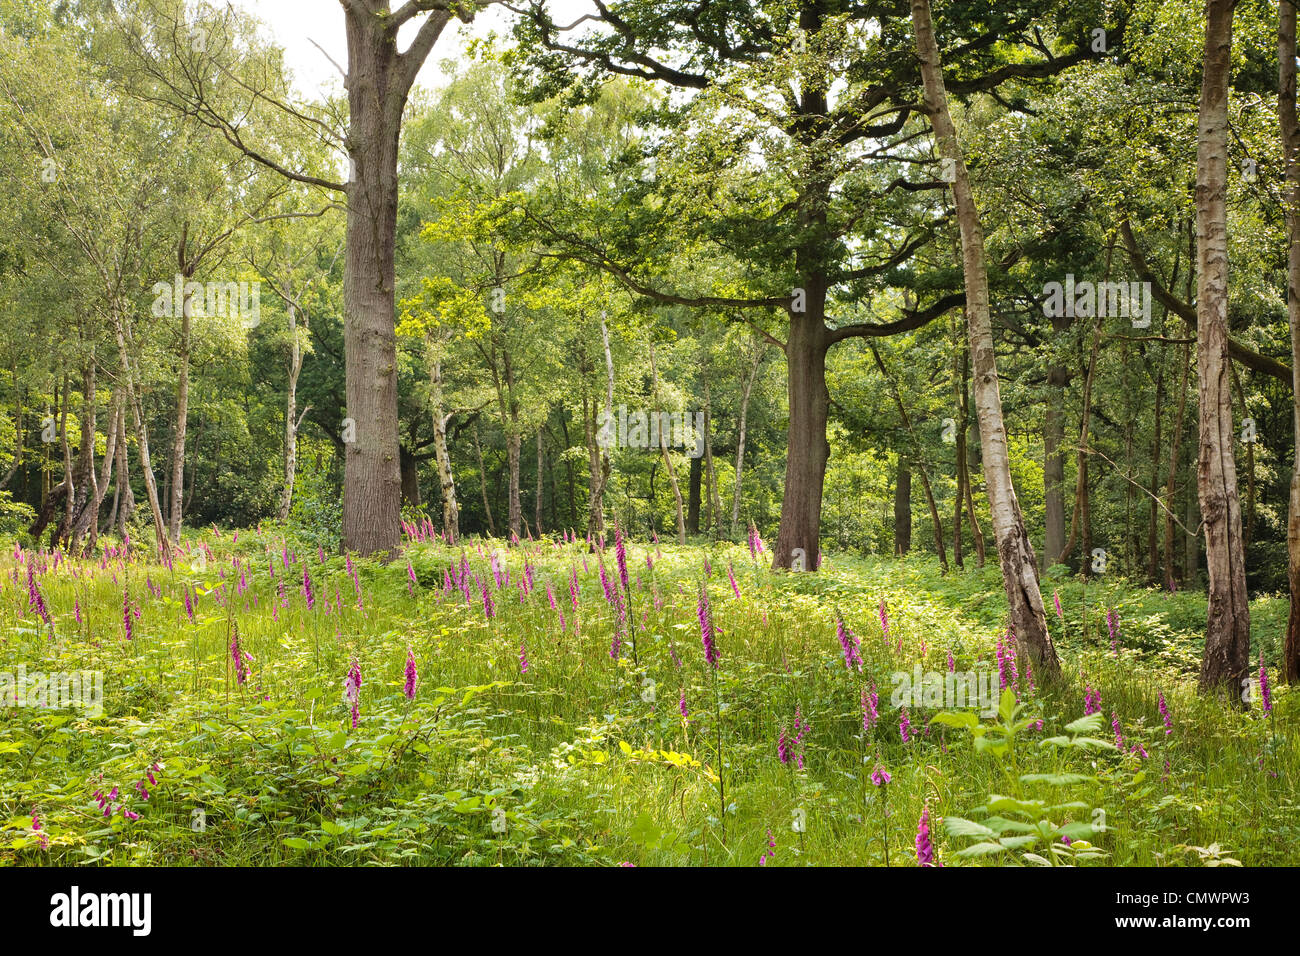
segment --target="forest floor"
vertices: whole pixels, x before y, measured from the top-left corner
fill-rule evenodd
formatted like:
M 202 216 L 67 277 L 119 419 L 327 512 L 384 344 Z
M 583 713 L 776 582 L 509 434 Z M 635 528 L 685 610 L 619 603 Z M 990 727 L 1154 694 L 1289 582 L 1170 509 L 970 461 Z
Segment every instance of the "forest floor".
M 387 567 L 288 547 L 269 533 L 195 536 L 171 567 L 115 554 L 87 561 L 11 548 L 0 560 L 0 715 L 0 864 L 228 864 L 918 865 L 918 854 L 946 866 L 989 864 L 1181 865 L 1300 864 L 1298 694 L 1272 684 L 1287 609 L 1285 597 L 1254 600 L 1250 709 L 1195 694 L 1205 606 L 1203 593 L 1160 593 L 1109 576 L 1087 583 L 1055 568 L 1042 583 L 1064 676 L 1050 686 L 1018 661 L 1004 631 L 1006 604 L 996 566 L 941 576 L 934 560 L 829 556 L 819 574 L 774 574 L 743 546 L 627 543 L 625 590 L 613 546 L 600 557 L 579 544 L 421 541 Z M 88 672 L 76 702 L 39 690 L 36 677 Z M 952 671 L 991 689 L 973 708 L 952 699 Z M 899 699 L 903 676 L 935 675 L 915 699 Z M 700 619 L 712 621 L 714 666 L 708 662 Z M 1258 678 L 1260 653 L 1267 663 L 1268 711 Z M 90 690 L 102 672 L 102 714 Z

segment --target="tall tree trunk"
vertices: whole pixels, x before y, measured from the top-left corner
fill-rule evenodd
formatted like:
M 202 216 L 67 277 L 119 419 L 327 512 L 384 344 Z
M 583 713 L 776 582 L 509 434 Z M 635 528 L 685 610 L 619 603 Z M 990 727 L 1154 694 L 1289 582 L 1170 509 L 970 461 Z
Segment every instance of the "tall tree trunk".
M 1053 563 L 1065 563 L 1074 549 L 1082 526 L 1084 530 L 1084 570 L 1091 568 L 1089 560 L 1091 531 L 1090 526 L 1088 487 L 1088 453 L 1091 407 L 1091 394 L 1097 361 L 1101 331 L 1101 323 L 1099 319 L 1095 329 L 1083 394 L 1078 447 L 1077 451 L 1075 501 L 1068 535 L 1061 551 Z
M 83 404 L 78 468 L 79 472 L 78 489 L 74 506 L 68 513 L 65 533 L 61 536 L 66 540 L 69 551 L 77 550 L 81 539 L 90 525 L 102 498 L 99 479 L 95 472 L 94 454 L 98 405 L 96 389 L 97 371 L 92 347 L 90 360 L 83 372 Z
M 975 402 L 979 424 L 985 480 L 1010 614 L 1010 623 L 1020 648 L 1034 659 L 1043 678 L 1052 679 L 1059 675 L 1059 662 L 1049 634 L 1039 586 L 1034 552 L 1026 531 L 1011 478 L 1005 427 L 1003 420 L 992 331 L 982 229 L 962 153 L 949 112 L 928 0 L 912 0 L 911 9 L 925 94 L 925 109 L 938 141 L 941 156 L 949 161 L 955 174 L 953 191 L 961 234 L 969 337 L 974 366 Z
M 453 473 L 450 460 L 446 429 L 448 417 L 444 412 L 443 384 L 440 358 L 433 356 L 430 360 L 430 391 L 435 459 L 438 474 L 442 505 L 443 531 L 451 545 L 459 539 L 459 510 Z
M 789 333 L 785 349 L 787 360 L 787 389 L 789 416 L 785 478 L 779 533 L 773 555 L 773 567 L 814 571 L 820 566 L 819 534 L 825 473 L 830 451 L 826 435 L 829 400 L 825 371 L 827 348 L 825 318 L 826 285 L 824 277 L 814 273 L 804 273 L 805 312 L 790 311 Z
M 1170 437 L 1169 461 L 1164 500 L 1164 571 L 1166 587 L 1172 589 L 1178 578 L 1175 566 L 1175 531 L 1174 498 L 1181 458 L 1180 445 L 1183 436 L 1190 364 L 1190 343 L 1183 346 L 1181 362 L 1182 366 L 1180 386 L 1173 428 Z
M 723 532 L 720 493 L 714 463 L 712 444 L 712 417 L 711 392 L 706 371 L 704 386 L 705 407 L 704 412 L 704 432 L 703 439 L 704 445 L 705 473 L 709 505 L 708 511 L 709 519 L 708 524 L 710 533 L 716 538 L 722 538 Z M 684 415 L 690 414 L 684 411 Z
M 1064 468 L 1065 457 L 1062 448 L 1065 431 L 1065 390 L 1070 380 L 1068 368 L 1062 364 L 1054 364 L 1048 370 L 1047 379 L 1048 391 L 1044 427 L 1044 480 L 1045 530 L 1043 568 L 1061 560 L 1066 542 L 1064 488 L 1065 475 Z M 1054 331 L 1059 335 L 1069 330 L 1072 320 L 1067 317 L 1058 318 L 1052 317 L 1051 321 Z
M 686 524 L 688 534 L 697 535 L 700 531 L 701 494 L 703 471 L 703 463 L 701 458 L 691 457 L 689 465 L 688 481 L 687 512 Z
M 1279 64 L 1279 118 L 1285 168 L 1284 208 L 1288 241 L 1287 302 L 1292 351 L 1292 412 L 1294 432 L 1294 456 L 1289 497 L 1287 539 L 1290 608 L 1281 667 L 1283 681 L 1300 684 L 1300 122 L 1297 118 L 1296 23 L 1296 4 L 1290 0 L 1280 0 L 1278 38 Z
M 176 403 L 169 488 L 168 515 L 168 538 L 173 546 L 179 544 L 182 521 L 183 503 L 185 451 L 187 429 L 193 298 L 188 288 L 183 295 L 181 307 L 181 331 L 177 365 Z M 183 273 L 186 288 L 191 274 Z
M 118 419 L 119 434 L 117 444 L 117 473 L 114 509 L 108 527 L 116 527 L 119 537 L 125 540 L 128 524 L 136 508 L 133 490 L 130 485 L 129 462 L 126 421 L 127 417 L 126 399 L 124 395 L 122 411 Z
M 767 350 L 767 344 L 761 341 L 755 351 L 755 355 L 743 387 L 739 414 L 738 435 L 730 533 L 733 540 L 738 534 L 745 446 L 747 433 L 747 414 L 753 386 L 759 369 Z
M 343 547 L 360 555 L 395 554 L 400 547 L 401 501 L 395 319 L 395 242 L 398 196 L 398 147 L 403 111 L 415 74 L 451 15 L 447 9 L 430 13 L 406 53 L 399 54 L 397 44 L 398 24 L 389 12 L 387 2 L 344 2 L 348 60 L 346 87 L 349 105 L 349 124 L 346 141 L 351 167 L 347 191 L 346 251 L 344 281 L 347 415 L 353 420 L 355 440 L 346 444 L 343 522 Z
M 909 553 L 911 546 L 912 520 L 911 499 L 911 471 L 905 456 L 899 455 L 896 475 L 893 511 L 894 529 L 894 557 L 902 557 Z
M 542 522 L 544 491 L 544 477 L 545 465 L 543 435 L 542 428 L 539 426 L 536 437 L 537 469 L 535 499 L 535 529 L 538 536 L 542 534 Z
M 303 362 L 303 357 L 296 318 L 297 310 L 294 303 L 286 301 L 286 307 L 290 344 L 290 356 L 286 403 L 285 433 L 284 481 L 278 519 L 286 522 L 291 510 L 297 470 L 297 437 L 302 421 L 297 412 L 296 393 Z M 305 419 L 309 406 L 301 413 Z
M 960 401 L 960 415 L 957 432 L 958 450 L 958 466 L 964 493 L 967 514 L 977 558 L 977 567 L 983 568 L 986 561 L 985 539 L 980 524 L 974 501 L 971 473 L 969 464 L 970 450 L 968 435 L 970 420 L 969 406 L 970 402 L 968 385 L 969 373 L 969 346 L 963 340 Z
M 1228 95 L 1232 39 L 1234 0 L 1206 0 L 1206 28 L 1198 132 L 1196 201 L 1197 213 L 1197 332 L 1200 411 L 1198 489 L 1205 530 L 1208 579 L 1208 605 L 1206 644 L 1200 675 L 1202 693 L 1232 687 L 1231 700 L 1240 699 L 1235 689 L 1248 670 L 1250 613 L 1246 584 L 1241 518 L 1234 453 L 1236 436 L 1232 415 L 1229 369 L 1227 319 L 1228 306 L 1227 181 Z
M 666 429 L 658 428 L 660 449 L 675 501 L 678 545 L 684 545 L 686 540 L 686 532 L 683 501 L 675 470 L 668 448 Z M 656 355 L 653 340 L 650 344 L 650 355 L 655 405 L 657 409 L 659 399 Z
M 1165 362 L 1163 348 L 1156 379 L 1153 419 L 1153 439 L 1150 458 L 1151 467 L 1149 485 L 1149 500 L 1147 546 L 1148 562 L 1148 580 L 1154 584 L 1161 580 L 1160 561 L 1157 537 L 1160 486 L 1159 481 L 1159 465 L 1162 447 L 1162 427 L 1164 411 L 1164 382 Z
M 129 325 L 121 309 L 115 313 L 115 329 L 120 363 L 126 389 L 126 400 L 131 413 L 136 435 L 140 467 L 155 531 L 156 547 L 160 553 L 166 546 L 166 529 L 163 519 L 156 480 L 152 467 L 149 449 L 147 425 L 134 367 L 131 360 L 128 344 L 131 337 Z

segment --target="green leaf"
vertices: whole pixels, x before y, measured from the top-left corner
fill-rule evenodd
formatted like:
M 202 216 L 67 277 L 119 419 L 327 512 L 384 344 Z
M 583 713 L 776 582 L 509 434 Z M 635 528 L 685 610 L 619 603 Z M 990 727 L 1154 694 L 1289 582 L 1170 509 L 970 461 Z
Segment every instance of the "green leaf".
M 951 836 L 971 836 L 990 837 L 995 836 L 995 831 L 984 825 L 966 819 L 948 816 L 944 820 L 944 825 Z

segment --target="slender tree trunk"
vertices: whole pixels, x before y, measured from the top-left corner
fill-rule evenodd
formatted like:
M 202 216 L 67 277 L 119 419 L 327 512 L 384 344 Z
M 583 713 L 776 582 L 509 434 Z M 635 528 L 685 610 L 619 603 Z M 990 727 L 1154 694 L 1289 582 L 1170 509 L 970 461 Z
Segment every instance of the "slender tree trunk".
M 744 461 L 744 453 L 747 434 L 747 414 L 753 386 L 767 349 L 767 343 L 760 343 L 756 349 L 755 356 L 743 387 L 739 415 L 738 436 L 731 520 L 731 536 L 734 540 L 738 533 Z
M 119 537 L 125 540 L 128 524 L 135 510 L 134 494 L 130 484 L 129 461 L 126 420 L 127 416 L 126 401 L 124 395 L 122 411 L 118 419 L 119 432 L 117 446 L 118 460 L 114 512 L 107 527 L 111 528 L 116 527 Z
M 1162 447 L 1162 429 L 1164 410 L 1164 357 L 1163 349 L 1156 380 L 1153 420 L 1153 439 L 1150 458 L 1151 466 L 1149 488 L 1148 538 L 1147 542 L 1148 566 L 1148 580 L 1154 584 L 1160 581 L 1160 560 L 1157 539 L 1157 531 L 1159 511 L 1158 503 L 1160 490 L 1159 479 L 1159 465 Z
M 974 365 L 976 411 L 979 422 L 985 480 L 1010 614 L 1010 624 L 1019 646 L 1035 661 L 1040 675 L 1049 680 L 1059 676 L 1060 664 L 1049 634 L 1039 586 L 1034 552 L 1026 531 L 1011 478 L 1005 427 L 1003 420 L 992 331 L 982 229 L 961 150 L 949 112 L 928 0 L 912 0 L 911 8 L 925 93 L 925 109 L 938 141 L 941 156 L 950 163 L 955 175 L 953 190 L 962 242 L 969 339 Z
M 603 543 L 605 534 L 604 521 L 603 494 L 611 472 L 611 460 L 607 449 L 602 449 L 596 439 L 596 408 L 593 400 L 588 428 L 588 441 L 590 453 L 591 489 L 587 532 L 589 537 L 595 537 Z M 616 431 L 617 427 L 614 417 L 613 403 L 615 379 L 612 353 L 605 312 L 601 311 L 599 318 L 606 372 L 606 399 L 604 413 L 607 426 Z
M 94 452 L 96 437 L 96 420 L 98 412 L 96 365 L 92 348 L 90 359 L 83 373 L 83 401 L 81 445 L 79 452 L 79 468 L 81 475 L 78 480 L 78 490 L 75 506 L 69 513 L 65 537 L 69 551 L 77 550 L 82 536 L 94 522 L 102 496 L 99 479 L 95 471 Z M 108 448 L 111 455 L 111 441 Z
M 1284 208 L 1288 240 L 1287 301 L 1292 353 L 1293 386 L 1292 391 L 1292 413 L 1294 432 L 1294 451 L 1288 510 L 1287 542 L 1290 607 L 1281 667 L 1283 681 L 1300 684 L 1300 123 L 1297 119 L 1296 41 L 1296 5 L 1290 0 L 1280 0 L 1278 38 L 1279 62 L 1279 117 L 1285 167 Z
M 1087 569 L 1091 567 L 1089 560 L 1090 544 L 1090 525 L 1088 489 L 1088 454 L 1091 406 L 1091 394 L 1097 361 L 1101 330 L 1101 324 L 1099 320 L 1095 330 L 1084 388 L 1076 466 L 1076 478 L 1075 499 L 1068 537 L 1054 563 L 1066 563 L 1078 540 L 1081 525 L 1085 528 L 1084 557 L 1083 567 Z
M 960 419 L 957 433 L 958 445 L 958 463 L 972 538 L 977 558 L 977 567 L 983 568 L 986 561 L 985 540 L 975 507 L 970 466 L 969 467 L 970 449 L 968 438 L 970 419 L 969 407 L 970 401 L 968 386 L 969 372 L 969 350 L 967 344 L 963 342 L 960 405 Z
M 301 423 L 297 411 L 296 392 L 303 361 L 303 355 L 298 335 L 297 312 L 294 302 L 286 302 L 290 347 L 290 356 L 286 403 L 285 435 L 284 483 L 279 511 L 279 519 L 286 522 L 291 511 L 297 470 L 297 436 Z M 311 406 L 303 411 L 304 417 Z
M 687 517 L 686 521 L 688 534 L 697 535 L 700 531 L 701 494 L 703 471 L 703 463 L 700 458 L 692 457 L 689 464 Z
M 1043 568 L 1061 560 L 1066 543 L 1064 489 L 1065 474 L 1064 469 L 1065 456 L 1062 450 L 1065 424 L 1065 390 L 1070 378 L 1067 366 L 1056 364 L 1048 369 L 1047 382 L 1048 388 L 1047 405 L 1044 423 L 1044 478 L 1045 530 Z M 1072 320 L 1052 318 L 1053 329 L 1059 334 L 1069 330 Z
M 442 501 L 443 530 L 450 544 L 454 544 L 459 538 L 459 510 L 453 473 L 450 460 L 446 429 L 448 418 L 444 411 L 443 384 L 440 359 L 435 356 L 430 359 L 430 388 L 435 459 Z
M 706 369 L 706 379 L 704 385 L 705 406 L 704 411 L 704 446 L 705 472 L 709 504 L 709 532 L 716 538 L 721 538 L 723 533 L 721 503 L 712 447 L 712 420 L 711 391 L 708 383 Z
M 660 449 L 675 501 L 677 532 L 677 540 L 679 545 L 684 545 L 686 540 L 686 532 L 683 501 L 675 470 L 668 448 L 667 436 L 664 428 L 659 428 L 659 439 Z M 653 340 L 650 344 L 650 354 L 655 406 L 658 407 L 658 381 L 656 355 Z
M 183 508 L 185 450 L 187 430 L 193 299 L 192 293 L 185 291 L 181 307 L 181 333 L 177 366 L 176 406 L 173 435 L 172 457 L 169 481 L 168 524 L 168 538 L 173 546 L 179 545 Z M 191 274 L 185 274 L 184 278 L 188 280 Z
M 1174 422 L 1170 437 L 1169 461 L 1164 499 L 1164 566 L 1165 586 L 1171 589 L 1178 578 L 1175 566 L 1175 492 L 1181 459 L 1180 446 L 1185 426 L 1185 415 L 1190 363 L 1190 345 L 1184 345 L 1181 358 L 1182 371 Z
M 1227 189 L 1228 92 L 1232 39 L 1234 0 L 1207 0 L 1203 72 L 1198 129 L 1196 202 L 1197 212 L 1197 331 L 1200 428 L 1199 435 L 1198 490 L 1205 531 L 1208 578 L 1208 604 L 1206 646 L 1199 678 L 1202 693 L 1229 688 L 1232 701 L 1240 700 L 1235 689 L 1249 667 L 1250 610 L 1246 585 L 1241 518 L 1234 453 L 1236 435 L 1232 418 L 1227 331 L 1228 292 Z
M 130 331 L 123 316 L 120 312 L 115 315 L 117 344 L 122 372 L 126 389 L 126 400 L 132 415 L 138 446 L 139 462 L 155 532 L 156 546 L 160 553 L 166 546 L 166 528 L 162 514 L 157 485 L 150 458 L 147 426 L 128 346 Z
M 911 497 L 911 470 L 905 457 L 899 455 L 896 475 L 893 510 L 894 528 L 894 553 L 896 557 L 902 557 L 909 553 L 911 546 L 912 520 Z
M 544 491 L 544 477 L 545 465 L 543 435 L 541 427 L 539 427 L 536 438 L 537 466 L 535 501 L 535 529 L 538 536 L 542 535 L 542 522 Z

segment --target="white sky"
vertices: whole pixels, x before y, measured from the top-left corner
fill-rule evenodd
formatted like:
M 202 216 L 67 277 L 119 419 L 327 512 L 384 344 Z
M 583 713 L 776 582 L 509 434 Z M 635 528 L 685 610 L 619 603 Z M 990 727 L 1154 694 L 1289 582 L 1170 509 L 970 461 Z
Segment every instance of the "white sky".
M 286 61 L 295 78 L 295 85 L 303 95 L 314 97 L 329 91 L 342 92 L 342 81 L 338 71 L 312 40 L 345 69 L 347 55 L 343 12 L 339 0 L 230 0 L 235 6 L 253 13 L 266 24 L 272 37 L 286 52 Z M 497 5 L 477 15 L 469 27 L 453 19 L 439 39 L 416 82 L 427 87 L 440 86 L 445 76 L 440 67 L 441 61 L 456 55 L 470 36 L 483 37 L 493 31 L 504 38 L 508 36 L 512 14 Z M 548 6 L 562 26 L 595 9 L 588 0 L 549 0 Z M 399 39 L 399 49 L 405 49 L 423 19 L 422 15 L 405 24 Z M 392 7 L 396 9 L 402 0 L 393 0 Z

